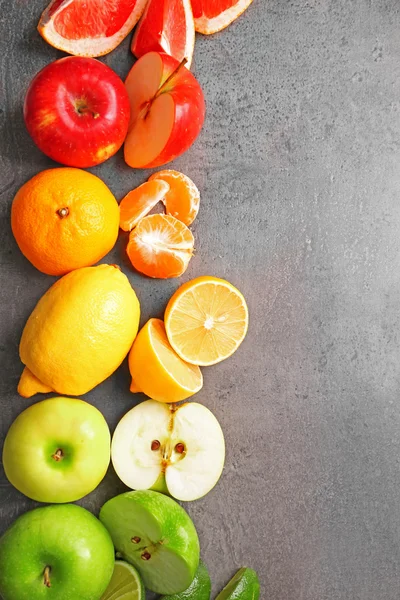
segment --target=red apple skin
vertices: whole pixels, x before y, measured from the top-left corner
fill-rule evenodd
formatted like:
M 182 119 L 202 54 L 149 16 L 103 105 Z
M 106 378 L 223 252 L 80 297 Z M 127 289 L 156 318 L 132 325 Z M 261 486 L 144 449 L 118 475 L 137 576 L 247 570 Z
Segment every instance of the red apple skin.
M 173 160 L 187 151 L 199 135 L 204 123 L 206 109 L 204 95 L 200 84 L 191 72 L 183 66 L 179 70 L 162 93 L 169 93 L 173 98 L 175 106 L 175 113 L 174 124 L 169 139 L 160 154 L 153 161 L 140 168 L 153 168 L 161 166 Z M 163 65 L 162 81 L 166 80 L 179 66 L 179 61 L 167 54 L 159 52 Z
M 74 167 L 90 167 L 103 162 L 116 153 L 122 145 L 127 133 L 130 116 L 129 99 L 123 82 L 114 71 L 104 64 L 92 58 L 76 57 L 67 57 L 56 61 L 43 68 L 35 77 L 28 88 L 24 105 L 24 118 L 27 129 L 37 146 L 48 156 L 59 163 Z

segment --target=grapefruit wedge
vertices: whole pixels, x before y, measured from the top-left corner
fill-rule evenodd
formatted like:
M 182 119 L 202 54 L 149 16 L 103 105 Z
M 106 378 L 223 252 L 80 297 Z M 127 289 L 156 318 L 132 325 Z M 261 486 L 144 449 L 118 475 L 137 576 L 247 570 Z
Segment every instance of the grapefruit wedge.
M 132 168 L 151 168 L 163 165 L 179 156 L 189 148 L 200 133 L 205 118 L 205 104 L 202 89 L 192 73 L 181 63 L 165 53 L 149 52 L 136 62 L 129 73 L 125 83 L 130 101 L 131 111 L 131 118 L 124 149 L 125 160 Z
M 138 58 L 150 51 L 164 52 L 176 58 L 179 62 L 186 58 L 186 67 L 189 68 L 192 60 L 195 40 L 195 30 L 192 10 L 190 0 L 149 0 L 142 17 L 135 31 L 131 47 L 132 53 Z
M 196 31 L 206 35 L 215 33 L 225 28 L 243 13 L 249 7 L 253 0 L 191 0 L 195 26 Z
M 147 0 L 53 0 L 42 14 L 38 26 L 38 31 L 50 45 L 72 55 L 96 57 L 110 53 L 129 34 L 142 15 Z

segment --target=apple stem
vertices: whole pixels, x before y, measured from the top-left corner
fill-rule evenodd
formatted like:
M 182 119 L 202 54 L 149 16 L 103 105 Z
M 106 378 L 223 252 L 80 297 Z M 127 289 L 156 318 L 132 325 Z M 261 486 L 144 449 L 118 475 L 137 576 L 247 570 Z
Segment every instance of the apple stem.
M 47 566 L 46 566 L 44 570 L 44 585 L 49 588 L 51 587 L 50 575 L 51 567 Z
M 63 457 L 63 451 L 60 449 L 58 449 L 55 454 L 52 455 L 52 457 L 55 461 L 59 462 Z
M 95 119 L 99 118 L 100 114 L 99 113 L 92 110 L 86 106 L 81 107 L 77 108 L 77 112 L 82 115 L 87 114 L 91 114 L 93 117 Z
M 185 57 L 179 64 L 176 68 L 167 78 L 157 91 L 151 100 L 150 100 L 145 103 L 142 115 L 143 118 L 146 119 L 150 111 L 152 104 L 157 97 L 163 93 L 164 93 L 167 86 L 180 70 L 188 61 Z
M 188 61 L 185 57 L 179 64 L 176 68 L 168 77 L 158 90 L 155 95 L 153 99 L 153 100 L 163 93 L 163 92 L 170 82 Z

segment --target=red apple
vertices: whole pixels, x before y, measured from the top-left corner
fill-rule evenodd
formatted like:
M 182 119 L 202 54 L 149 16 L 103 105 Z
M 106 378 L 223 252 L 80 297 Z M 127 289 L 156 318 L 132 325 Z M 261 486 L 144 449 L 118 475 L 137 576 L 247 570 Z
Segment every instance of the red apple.
M 158 167 L 176 158 L 191 146 L 201 131 L 205 115 L 205 105 L 203 93 L 200 85 L 193 75 L 184 65 L 165 53 L 149 52 L 140 58 L 132 68 L 125 82 L 131 104 L 131 118 L 128 133 L 124 147 L 125 159 L 128 165 L 135 168 L 149 168 Z
M 25 97 L 24 116 L 28 131 L 39 148 L 52 159 L 66 165 L 76 167 L 89 167 L 101 163 L 116 153 L 122 145 L 127 133 L 130 114 L 129 100 L 126 89 L 122 81 L 114 71 L 99 61 L 91 58 L 75 57 L 67 57 L 56 61 L 43 68 L 32 81 Z

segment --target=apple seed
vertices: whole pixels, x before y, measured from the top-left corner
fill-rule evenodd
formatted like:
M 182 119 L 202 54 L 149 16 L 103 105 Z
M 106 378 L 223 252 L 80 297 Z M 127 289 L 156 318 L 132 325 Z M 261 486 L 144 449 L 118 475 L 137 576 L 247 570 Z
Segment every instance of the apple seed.
M 147 552 L 144 552 L 141 556 L 142 560 L 149 561 L 151 557 L 150 553 L 146 551 Z
M 185 445 L 182 443 L 177 443 L 175 447 L 175 451 L 180 454 L 183 454 L 185 451 Z
M 136 544 L 140 543 L 141 539 L 140 537 L 136 536 L 132 538 L 131 537 L 131 542 Z
M 156 451 L 159 450 L 161 445 L 159 441 L 158 440 L 154 440 L 151 445 L 151 449 L 152 451 Z

